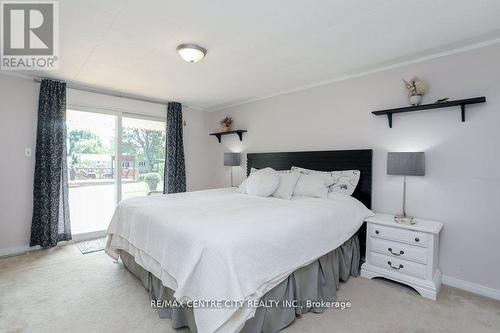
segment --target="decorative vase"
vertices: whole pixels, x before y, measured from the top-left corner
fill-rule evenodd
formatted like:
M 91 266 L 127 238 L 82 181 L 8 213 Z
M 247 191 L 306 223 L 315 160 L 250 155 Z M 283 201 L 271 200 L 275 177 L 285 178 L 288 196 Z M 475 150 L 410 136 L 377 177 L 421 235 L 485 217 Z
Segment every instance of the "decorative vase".
M 420 105 L 422 101 L 422 95 L 413 95 L 409 96 L 409 101 L 411 105 L 416 106 Z
M 228 131 L 230 130 L 230 126 L 227 126 L 221 125 L 221 131 L 224 132 Z

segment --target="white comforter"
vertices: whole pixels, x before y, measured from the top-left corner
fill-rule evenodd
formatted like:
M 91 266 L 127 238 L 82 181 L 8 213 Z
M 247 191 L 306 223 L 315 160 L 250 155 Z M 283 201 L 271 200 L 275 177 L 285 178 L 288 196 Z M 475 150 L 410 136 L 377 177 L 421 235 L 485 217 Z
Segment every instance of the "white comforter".
M 117 259 L 121 248 L 134 256 L 137 263 L 160 279 L 164 285 L 174 290 L 176 299 L 209 300 L 256 300 L 287 277 L 290 273 L 338 247 L 356 232 L 364 218 L 372 214 L 365 206 L 355 199 L 342 194 L 323 199 L 298 197 L 288 200 L 252 196 L 238 193 L 234 188 L 221 189 L 136 198 L 123 201 L 116 209 L 108 230 L 107 253 Z M 199 332 L 238 332 L 246 321 L 254 315 L 255 309 L 250 307 L 239 308 L 194 308 L 195 321 Z

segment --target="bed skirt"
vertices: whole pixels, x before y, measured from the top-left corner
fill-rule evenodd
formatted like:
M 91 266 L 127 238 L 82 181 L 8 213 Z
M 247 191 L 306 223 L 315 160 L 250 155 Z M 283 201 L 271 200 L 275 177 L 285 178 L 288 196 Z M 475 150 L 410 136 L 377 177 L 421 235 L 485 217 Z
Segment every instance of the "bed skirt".
M 354 235 L 342 245 L 311 263 L 295 271 L 279 284 L 268 292 L 261 298 L 261 302 L 277 301 L 281 304 L 293 304 L 297 306 L 260 307 L 256 309 L 255 316 L 246 322 L 241 332 L 246 333 L 273 333 L 281 330 L 292 323 L 298 315 L 309 312 L 320 313 L 324 312 L 326 308 L 318 307 L 307 307 L 306 300 L 331 302 L 336 300 L 336 293 L 341 281 L 345 282 L 351 276 L 359 276 L 360 252 L 358 235 Z M 125 267 L 142 282 L 144 286 L 150 293 L 152 300 L 173 301 L 174 291 L 164 286 L 158 278 L 137 264 L 132 256 L 125 251 L 121 251 L 120 256 Z M 175 328 L 188 327 L 192 333 L 197 332 L 192 308 L 184 307 L 169 308 L 165 307 L 157 308 L 160 318 L 171 318 L 171 326 Z

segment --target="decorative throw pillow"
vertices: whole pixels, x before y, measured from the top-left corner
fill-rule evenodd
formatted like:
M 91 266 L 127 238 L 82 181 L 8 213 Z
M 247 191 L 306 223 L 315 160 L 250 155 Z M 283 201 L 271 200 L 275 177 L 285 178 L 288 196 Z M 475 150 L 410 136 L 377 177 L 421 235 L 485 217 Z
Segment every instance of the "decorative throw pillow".
M 272 195 L 274 197 L 290 200 L 293 194 L 298 180 L 301 174 L 294 172 L 293 173 L 289 171 L 278 171 L 278 176 L 279 174 L 280 181 L 279 185 L 277 189 Z
M 248 176 L 240 185 L 238 188 L 239 192 L 243 194 L 247 194 L 246 181 L 247 183 L 248 178 Z M 251 168 L 250 173 L 250 175 L 254 173 L 254 172 L 258 170 L 259 169 L 253 168 Z
M 295 172 L 299 172 L 305 174 L 320 174 L 333 179 L 333 184 L 329 188 L 329 192 L 333 192 L 332 191 L 349 195 L 352 195 L 359 181 L 360 177 L 360 170 L 329 171 L 320 171 L 307 169 L 293 166 L 291 170 Z
M 329 177 L 327 179 L 324 175 L 316 174 L 306 174 L 302 173 L 299 178 L 295 187 L 293 195 L 296 196 L 317 197 L 321 198 L 323 197 L 327 197 L 328 191 L 328 187 L 333 184 L 333 178 Z
M 246 185 L 248 178 L 247 178 L 239 185 L 238 189 L 240 193 L 245 194 L 247 193 Z
M 239 192 L 243 194 L 247 194 L 246 186 L 246 182 L 248 178 L 248 176 L 240 185 L 238 188 Z M 291 172 L 290 168 L 289 170 L 283 170 L 275 171 L 280 174 L 283 173 L 291 173 Z M 252 174 L 259 169 L 254 168 L 252 167 L 250 171 L 250 175 Z M 292 191 L 293 193 L 293 188 Z
M 249 176 L 246 181 L 246 194 L 267 197 L 274 193 L 277 189 L 280 182 L 280 178 L 278 174 L 274 169 L 270 168 L 265 168 L 256 171 Z
M 334 179 L 334 184 L 330 188 L 330 192 L 336 192 L 351 195 L 353 194 L 360 179 L 360 170 L 346 170 L 344 171 L 336 171 L 332 172 L 332 176 Z

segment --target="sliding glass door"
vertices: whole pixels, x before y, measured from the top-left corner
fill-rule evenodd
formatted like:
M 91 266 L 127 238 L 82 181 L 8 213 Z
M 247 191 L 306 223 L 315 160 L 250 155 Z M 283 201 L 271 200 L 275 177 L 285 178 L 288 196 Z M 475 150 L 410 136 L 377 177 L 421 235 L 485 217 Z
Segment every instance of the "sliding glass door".
M 67 110 L 68 166 L 70 216 L 72 233 L 79 234 L 97 231 L 106 229 L 112 216 L 116 202 L 115 189 L 116 175 L 114 161 L 116 141 L 116 116 L 104 114 Z
M 139 196 L 149 195 L 163 191 L 164 160 L 165 162 L 165 122 L 153 120 L 130 117 L 122 117 L 122 146 L 121 144 L 122 155 L 121 161 L 122 165 L 122 182 L 121 186 L 122 192 L 122 199 Z
M 165 121 L 160 119 L 148 118 L 138 116 L 124 115 L 120 113 L 102 113 L 85 111 L 67 110 L 67 132 L 69 195 L 71 226 L 73 234 L 83 234 L 105 230 L 108 226 L 117 203 L 122 199 L 159 193 L 163 188 L 163 177 L 165 150 Z

